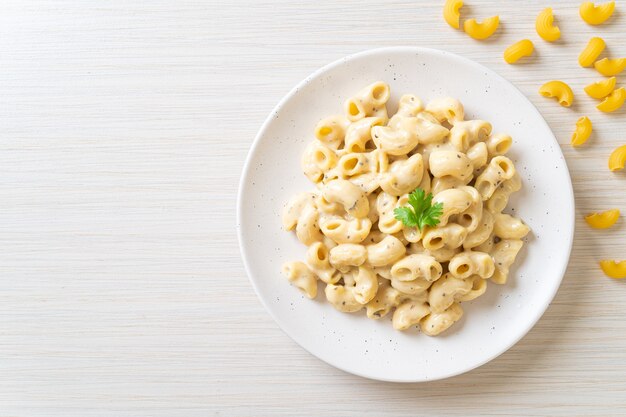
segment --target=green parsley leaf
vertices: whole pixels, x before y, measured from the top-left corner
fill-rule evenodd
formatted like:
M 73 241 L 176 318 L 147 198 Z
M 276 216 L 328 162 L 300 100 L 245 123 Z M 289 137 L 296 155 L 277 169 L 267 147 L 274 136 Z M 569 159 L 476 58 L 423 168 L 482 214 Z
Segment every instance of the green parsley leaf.
M 416 227 L 418 224 L 418 220 L 413 210 L 409 207 L 400 207 L 394 209 L 394 217 L 405 225 L 409 227 Z
M 443 214 L 443 203 L 432 204 L 433 195 L 430 192 L 427 196 L 424 190 L 417 188 L 410 194 L 408 199 L 409 207 L 399 207 L 394 210 L 394 217 L 408 227 L 416 227 L 421 231 L 425 226 L 429 226 L 433 227 L 440 223 L 439 217 Z

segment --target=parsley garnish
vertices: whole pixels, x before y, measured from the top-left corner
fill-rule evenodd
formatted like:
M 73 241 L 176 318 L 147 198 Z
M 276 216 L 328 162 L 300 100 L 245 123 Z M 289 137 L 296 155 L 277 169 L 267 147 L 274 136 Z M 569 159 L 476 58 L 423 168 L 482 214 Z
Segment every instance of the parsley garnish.
M 443 211 L 443 203 L 438 203 L 431 205 L 433 196 L 430 192 L 427 196 L 424 190 L 417 188 L 410 194 L 408 200 L 409 206 L 394 208 L 394 217 L 408 227 L 416 227 L 421 231 L 424 226 L 436 226 L 440 222 L 439 218 Z

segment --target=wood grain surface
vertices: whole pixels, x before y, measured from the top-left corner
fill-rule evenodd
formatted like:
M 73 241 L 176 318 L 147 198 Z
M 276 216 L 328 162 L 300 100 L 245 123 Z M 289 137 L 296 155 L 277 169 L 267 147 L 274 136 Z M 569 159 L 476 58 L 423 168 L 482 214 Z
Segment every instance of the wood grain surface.
M 105 0 L 96 2 L 4 0 L 0 16 L 0 416 L 428 416 L 512 415 L 526 416 L 626 416 L 626 283 L 604 278 L 597 265 L 599 258 L 626 258 L 626 226 L 623 218 L 611 231 L 591 231 L 582 220 L 586 212 L 616 207 L 626 212 L 626 175 L 609 173 L 606 159 L 613 148 L 626 142 L 626 109 L 611 115 L 600 114 L 581 88 L 600 77 L 592 70 L 578 67 L 576 56 L 592 35 L 605 38 L 610 56 L 626 56 L 626 3 L 620 0 L 609 24 L 591 28 L 578 17 L 578 1 L 467 1 L 462 15 L 483 18 L 499 12 L 502 24 L 495 37 L 481 43 L 447 26 L 441 17 L 442 1 L 300 0 L 246 1 Z M 468 374 L 434 383 L 402 385 L 365 380 L 331 368 L 293 343 L 264 311 L 247 278 L 241 262 L 235 230 L 235 201 L 239 176 L 251 142 L 267 114 L 283 95 L 314 70 L 340 57 L 366 49 L 394 45 L 413 45 L 447 49 L 490 67 L 513 82 L 539 108 L 557 136 L 567 160 L 576 192 L 577 227 L 571 260 L 560 291 L 543 318 L 523 340 L 499 358 Z M 540 84 L 553 78 L 569 82 L 577 96 L 570 110 L 537 95 Z M 535 16 L 544 7 L 553 6 L 563 39 L 550 45 L 534 32 Z M 527 37 L 536 44 L 536 54 L 522 65 L 508 66 L 501 57 L 506 45 Z M 575 150 L 568 145 L 576 118 L 587 114 L 594 122 L 594 133 L 585 149 Z

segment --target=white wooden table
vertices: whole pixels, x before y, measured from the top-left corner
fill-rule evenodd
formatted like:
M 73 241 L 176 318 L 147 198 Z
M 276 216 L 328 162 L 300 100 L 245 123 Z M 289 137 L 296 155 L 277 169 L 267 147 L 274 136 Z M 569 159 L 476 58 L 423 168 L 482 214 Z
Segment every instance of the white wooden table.
M 107 0 L 98 2 L 4 0 L 0 20 L 0 416 L 311 416 L 626 415 L 626 284 L 603 277 L 595 262 L 603 257 L 626 258 L 626 221 L 606 233 L 588 229 L 581 217 L 589 211 L 617 207 L 626 212 L 626 176 L 610 174 L 605 164 L 610 150 L 626 141 L 626 111 L 611 116 L 599 114 L 581 88 L 598 77 L 593 70 L 578 68 L 577 53 L 592 35 L 604 36 L 612 56 L 626 56 L 626 3 L 620 2 L 610 25 L 589 27 L 578 18 L 577 1 L 468 1 L 464 12 L 482 18 L 499 12 L 502 23 L 497 35 L 482 44 L 447 26 L 441 18 L 441 1 L 300 0 L 246 1 Z M 541 110 L 561 143 L 573 178 L 577 205 L 577 231 L 569 269 L 556 299 L 540 322 L 520 343 L 494 361 L 466 375 L 428 384 L 402 385 L 364 380 L 331 368 L 296 346 L 264 311 L 244 273 L 235 233 L 235 199 L 241 167 L 257 129 L 276 102 L 304 77 L 327 62 L 364 49 L 393 45 L 417 45 L 444 49 L 466 56 L 495 70 L 516 84 Z M 537 96 L 538 86 L 550 79 L 563 79 L 576 90 L 576 104 L 570 110 Z M 564 40 L 551 45 L 534 33 L 534 17 L 544 6 L 554 7 Z M 502 59 L 502 50 L 514 41 L 527 37 L 535 42 L 538 54 L 525 65 L 509 66 Z M 575 120 L 585 113 L 593 119 L 595 132 L 586 149 L 574 150 L 568 144 Z

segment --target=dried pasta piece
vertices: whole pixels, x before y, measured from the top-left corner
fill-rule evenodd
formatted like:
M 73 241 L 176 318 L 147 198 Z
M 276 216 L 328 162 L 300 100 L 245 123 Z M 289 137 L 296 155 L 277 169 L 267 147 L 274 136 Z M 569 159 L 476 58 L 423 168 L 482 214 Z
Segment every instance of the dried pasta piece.
M 619 209 L 612 209 L 599 213 L 593 213 L 585 216 L 585 221 L 592 227 L 596 229 L 606 229 L 612 227 L 616 223 L 620 216 L 620 212 Z
M 571 106 L 574 96 L 572 89 L 565 83 L 561 81 L 556 80 L 550 81 L 544 84 L 540 87 L 539 92 L 543 97 L 556 98 L 560 105 L 567 107 Z
M 469 19 L 464 22 L 464 31 L 469 34 L 473 38 L 479 40 L 483 40 L 493 35 L 497 29 L 499 25 L 499 16 L 496 15 L 485 19 L 484 21 L 479 23 L 474 19 Z
M 613 76 L 617 75 L 623 71 L 626 67 L 626 58 L 616 58 L 614 59 L 604 58 L 599 60 L 594 63 L 594 68 L 600 73 L 605 76 Z
M 550 42 L 554 42 L 560 38 L 560 30 L 558 26 L 554 24 L 554 17 L 552 9 L 548 7 L 541 12 L 537 17 L 536 22 L 536 30 L 539 36 L 543 39 Z
M 446 22 L 452 27 L 456 29 L 460 29 L 460 10 L 463 5 L 463 0 L 446 0 L 443 10 L 443 15 Z
M 626 145 L 622 145 L 614 150 L 611 154 L 608 161 L 608 166 L 611 171 L 615 171 L 622 170 L 626 163 Z
M 599 37 L 592 37 L 586 46 L 580 54 L 578 60 L 581 67 L 590 67 L 595 62 L 606 47 L 605 41 Z
M 587 116 L 583 116 L 577 120 L 576 125 L 576 129 L 572 136 L 571 141 L 572 146 L 577 147 L 583 145 L 588 139 L 592 132 L 592 123 Z
M 608 95 L 601 103 L 596 106 L 597 109 L 604 112 L 613 112 L 621 108 L 624 103 L 626 99 L 626 89 L 623 87 L 615 90 Z
M 585 1 L 581 4 L 579 8 L 579 13 L 582 19 L 586 22 L 591 25 L 598 25 L 603 23 L 610 18 L 614 11 L 615 6 L 615 2 L 613 1 L 597 5 L 597 6 L 592 2 Z
M 504 60 L 509 64 L 515 63 L 520 59 L 524 57 L 532 55 L 534 50 L 534 46 L 532 42 L 528 39 L 523 39 L 513 44 L 504 50 Z
M 615 279 L 622 279 L 626 278 L 626 259 L 619 262 L 612 260 L 600 260 L 600 266 L 604 273 L 609 277 Z
M 607 96 L 614 90 L 616 83 L 616 77 L 612 77 L 608 78 L 601 81 L 595 82 L 586 86 L 583 90 L 591 97 L 597 99 L 601 99 Z

